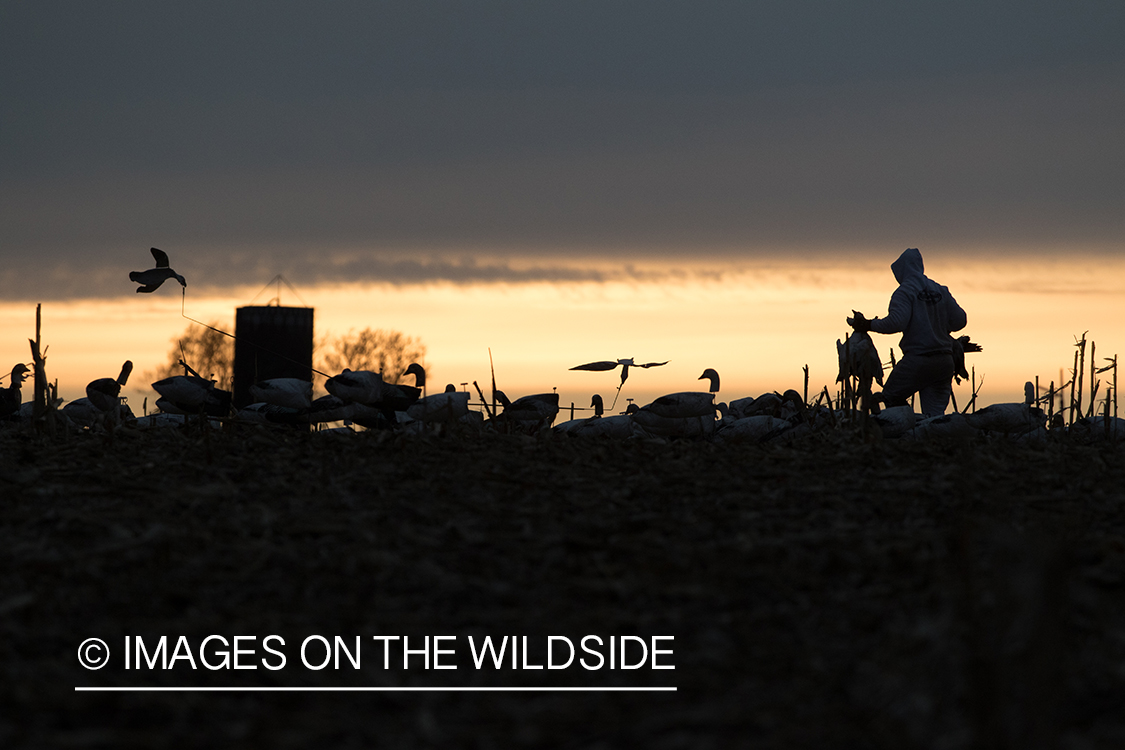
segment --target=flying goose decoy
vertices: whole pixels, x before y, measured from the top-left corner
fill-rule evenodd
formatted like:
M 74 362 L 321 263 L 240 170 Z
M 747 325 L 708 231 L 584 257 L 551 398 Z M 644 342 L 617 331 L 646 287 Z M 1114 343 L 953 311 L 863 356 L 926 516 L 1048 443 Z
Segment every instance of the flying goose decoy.
M 568 369 L 575 371 L 579 370 L 586 371 L 608 371 L 620 366 L 622 367 L 621 378 L 614 400 L 610 408 L 613 409 L 620 391 L 628 377 L 630 367 L 648 368 L 666 365 L 668 362 L 635 363 L 634 358 L 627 358 L 614 361 L 599 361 L 573 367 Z
M 186 289 L 186 281 L 184 277 L 176 273 L 169 265 L 168 255 L 160 249 L 154 247 L 150 249 L 156 263 L 156 267 L 143 271 L 134 271 L 129 274 L 130 280 L 142 285 L 135 290 L 139 293 L 150 293 L 156 290 L 168 279 L 175 278 Z

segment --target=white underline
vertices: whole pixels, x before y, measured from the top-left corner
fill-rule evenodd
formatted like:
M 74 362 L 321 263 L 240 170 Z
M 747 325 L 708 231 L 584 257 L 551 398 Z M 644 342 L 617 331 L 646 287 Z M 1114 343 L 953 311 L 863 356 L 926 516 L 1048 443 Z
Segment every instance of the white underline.
M 133 687 L 74 687 L 75 692 L 673 692 L 677 691 L 677 687 L 232 687 Z

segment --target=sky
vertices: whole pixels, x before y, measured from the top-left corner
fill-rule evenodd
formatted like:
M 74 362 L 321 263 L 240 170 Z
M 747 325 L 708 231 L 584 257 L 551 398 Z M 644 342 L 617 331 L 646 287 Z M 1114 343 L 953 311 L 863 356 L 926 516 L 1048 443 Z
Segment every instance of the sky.
M 683 330 L 650 356 L 710 366 L 693 347 L 705 338 L 715 351 L 757 351 L 772 336 L 788 333 L 789 358 L 770 366 L 791 373 L 794 360 L 832 356 L 844 314 L 859 304 L 875 312 L 894 288 L 886 266 L 906 247 L 920 247 L 938 281 L 961 280 L 994 342 L 1025 340 L 1044 304 L 1055 306 L 1060 365 L 1083 329 L 1125 349 L 1117 273 L 1125 256 L 1125 4 L 1118 2 L 420 2 L 250 3 L 229 0 L 212 3 L 3 2 L 0 11 L 0 290 L 6 334 L 0 349 L 10 360 L 25 344 L 34 303 L 44 303 L 60 344 L 72 337 L 106 354 L 85 366 L 109 369 L 151 308 L 163 311 L 133 359 L 160 361 L 185 324 L 175 288 L 141 303 L 126 273 L 151 266 L 148 247 L 162 247 L 188 281 L 187 311 L 213 309 L 229 318 L 279 272 L 317 306 L 321 330 L 393 326 L 428 339 L 435 366 L 469 360 L 445 339 L 479 353 L 511 330 L 522 342 L 519 357 L 568 363 L 646 354 L 631 348 L 664 330 Z M 536 328 L 565 329 L 567 346 L 541 344 Z M 813 311 L 815 339 L 785 328 Z M 1091 303 L 1073 299 L 1088 284 L 1100 306 L 1078 319 Z M 995 312 L 1022 310 L 1004 327 L 988 328 Z M 622 339 L 590 337 L 599 320 Z M 82 358 L 55 345 L 60 368 Z M 1019 361 L 990 365 L 1018 380 Z M 631 309 L 651 312 L 623 328 Z M 750 360 L 731 360 L 727 371 L 751 368 Z M 619 305 L 606 325 L 604 300 Z M 722 309 L 722 324 L 698 311 Z

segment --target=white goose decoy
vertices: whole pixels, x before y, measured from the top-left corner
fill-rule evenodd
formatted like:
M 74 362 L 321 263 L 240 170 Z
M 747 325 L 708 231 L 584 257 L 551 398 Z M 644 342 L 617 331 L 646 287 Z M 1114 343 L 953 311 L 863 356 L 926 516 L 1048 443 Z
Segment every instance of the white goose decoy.
M 333 422 L 351 420 L 356 410 L 357 404 L 345 401 L 337 396 L 329 394 L 314 400 L 305 414 L 311 424 L 323 424 Z
M 934 416 L 917 421 L 911 433 L 915 440 L 944 439 L 967 439 L 977 435 L 978 431 L 969 424 L 964 414 L 955 411 L 949 414 Z
M 254 402 L 264 403 L 296 410 L 308 410 L 312 404 L 312 383 L 298 378 L 275 378 L 262 381 L 251 386 L 249 390 L 250 395 Z
M 12 368 L 10 382 L 7 388 L 0 389 L 0 417 L 6 417 L 10 415 L 17 414 L 20 410 L 22 399 L 21 386 L 30 371 L 26 365 L 19 363 Z
M 393 427 L 402 423 L 413 421 L 407 410 L 418 401 L 422 393 L 421 388 L 425 382 L 425 372 L 421 365 L 413 362 L 403 374 L 413 374 L 419 386 L 411 386 L 399 383 L 384 383 L 379 402 L 365 405 L 378 410 L 388 425 Z M 362 416 L 357 415 L 354 420 L 364 425 L 360 420 Z
M 680 392 L 661 396 L 640 410 L 646 410 L 660 417 L 675 419 L 705 417 L 714 418 L 715 411 L 714 392 Z
M 800 394 L 790 388 L 783 395 L 772 391 L 756 398 L 750 397 L 733 400 L 726 410 L 723 418 L 717 426 L 716 438 L 729 441 L 748 442 L 760 442 L 774 439 L 783 435 L 793 436 L 793 430 L 802 425 L 806 425 L 810 420 L 808 408 Z
M 79 428 L 88 428 L 92 429 L 101 422 L 105 413 L 93 405 L 88 397 L 74 400 L 63 406 L 60 412 L 70 423 Z
M 257 402 L 249 405 L 241 409 L 235 414 L 235 418 L 241 421 L 262 424 L 281 424 L 285 425 L 308 424 L 307 409 L 301 409 L 265 402 Z
M 787 424 L 786 420 L 770 415 L 754 415 L 719 423 L 716 432 L 716 439 L 735 442 L 758 442 L 774 431 Z
M 640 428 L 641 434 L 661 436 L 693 437 L 708 436 L 715 432 L 715 392 L 681 392 L 664 395 L 633 413 L 632 417 L 634 425 Z M 700 377 L 710 379 L 712 387 L 718 390 L 718 374 L 709 369 Z
M 884 438 L 899 438 L 912 431 L 916 423 L 916 416 L 911 406 L 908 404 L 882 409 L 878 415 L 872 415 L 871 419 L 878 425 Z
M 1069 435 L 1080 442 L 1087 443 L 1106 441 L 1118 441 L 1125 440 L 1125 419 L 1112 416 L 1107 417 L 1103 414 L 1090 417 L 1085 417 L 1074 422 L 1069 429 Z
M 129 274 L 130 280 L 142 285 L 135 290 L 139 293 L 150 293 L 156 290 L 168 279 L 175 278 L 186 289 L 186 279 L 181 275 L 176 273 L 169 265 L 169 258 L 165 252 L 153 246 L 150 250 L 155 260 L 156 266 L 145 271 L 134 271 Z
M 216 388 L 214 380 L 206 379 L 196 375 L 182 375 L 169 377 L 151 384 L 160 396 L 155 405 L 164 412 L 175 414 L 196 415 L 201 411 L 208 416 L 217 417 L 229 416 L 232 396 L 231 392 Z
M 433 422 L 452 422 L 462 418 L 470 412 L 468 406 L 471 395 L 467 392 L 447 391 L 442 393 L 430 395 L 420 399 L 407 409 L 408 415 L 415 420 L 428 423 Z
M 666 365 L 668 362 L 635 363 L 634 358 L 627 358 L 614 361 L 601 361 L 589 363 L 570 368 L 569 369 L 573 371 L 606 371 L 614 369 L 619 366 L 622 366 L 621 378 L 614 401 L 610 408 L 613 409 L 620 391 L 627 379 L 630 367 L 637 367 L 645 369 L 653 367 Z
M 1025 399 L 1023 403 L 1003 403 L 993 404 L 966 415 L 966 420 L 969 425 L 979 430 L 1010 435 L 1025 435 L 1045 427 L 1048 419 L 1042 409 L 1034 406 L 1034 385 L 1028 381 L 1025 385 Z
M 347 403 L 376 404 L 381 402 L 386 385 L 379 373 L 366 370 L 353 371 L 346 368 L 342 373 L 327 379 L 325 387 L 329 394 L 336 396 Z
M 551 432 L 558 434 L 564 434 L 574 437 L 603 437 L 626 438 L 632 434 L 632 415 L 616 415 L 608 417 L 604 417 L 604 402 L 600 394 L 593 394 L 590 406 L 596 411 L 592 417 L 570 420 L 555 426 Z
M 119 375 L 116 379 L 110 378 L 100 378 L 89 383 L 86 387 L 86 393 L 90 403 L 99 410 L 105 413 L 112 413 L 121 405 L 120 390 L 127 382 L 133 368 L 133 363 L 127 359 L 124 363 Z
M 732 400 L 728 406 L 728 411 L 731 418 L 738 419 L 754 416 L 773 416 L 783 419 L 787 419 L 803 411 L 805 407 L 802 397 L 795 390 L 789 389 L 783 395 L 776 392 L 768 392 L 756 397 L 748 397 Z

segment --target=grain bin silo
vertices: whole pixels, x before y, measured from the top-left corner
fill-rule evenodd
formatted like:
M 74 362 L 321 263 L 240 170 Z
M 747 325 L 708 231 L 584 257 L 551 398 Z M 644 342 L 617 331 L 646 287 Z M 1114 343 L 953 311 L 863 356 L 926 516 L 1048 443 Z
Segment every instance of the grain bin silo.
M 247 306 L 236 309 L 235 353 L 233 391 L 233 403 L 236 408 L 242 408 L 251 403 L 249 388 L 255 383 L 265 379 L 289 377 L 312 381 L 313 328 L 314 307 Z

